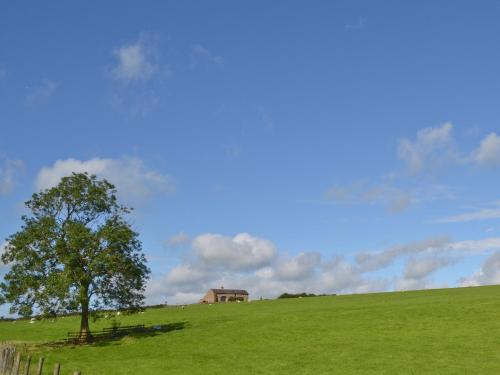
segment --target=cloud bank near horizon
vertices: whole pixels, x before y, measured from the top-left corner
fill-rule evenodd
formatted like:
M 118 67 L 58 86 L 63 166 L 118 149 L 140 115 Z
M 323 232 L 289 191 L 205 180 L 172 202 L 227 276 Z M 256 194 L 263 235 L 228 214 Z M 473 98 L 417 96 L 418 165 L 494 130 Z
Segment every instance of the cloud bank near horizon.
M 430 238 L 405 244 L 396 245 L 379 251 L 361 252 L 352 257 L 340 255 L 325 256 L 318 252 L 305 251 L 292 256 L 281 250 L 270 240 L 257 237 L 247 233 L 240 233 L 233 237 L 208 233 L 195 237 L 180 264 L 171 268 L 165 275 L 153 277 L 148 286 L 147 295 L 148 303 L 162 303 L 166 300 L 170 303 L 196 303 L 208 289 L 222 285 L 232 288 L 247 289 L 252 298 L 266 297 L 275 297 L 284 292 L 298 293 L 303 292 L 322 294 L 366 293 L 393 290 L 406 290 L 432 288 L 445 286 L 434 281 L 433 276 L 439 271 L 453 265 L 469 256 L 490 254 L 481 269 L 470 275 L 465 275 L 454 285 L 485 285 L 500 279 L 500 267 L 495 268 L 500 252 L 500 238 L 453 242 L 446 236 Z M 383 271 L 398 262 L 402 262 L 403 266 L 398 275 L 384 275 Z

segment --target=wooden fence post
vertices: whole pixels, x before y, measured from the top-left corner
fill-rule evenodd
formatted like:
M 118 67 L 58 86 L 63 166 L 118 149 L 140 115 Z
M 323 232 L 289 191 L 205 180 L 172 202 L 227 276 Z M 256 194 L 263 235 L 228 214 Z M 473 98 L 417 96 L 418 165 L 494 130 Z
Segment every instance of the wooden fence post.
M 9 354 L 8 369 L 7 367 L 8 374 L 12 375 L 13 373 L 14 368 L 16 360 L 16 349 L 15 347 L 11 347 L 9 350 Z
M 14 366 L 12 373 L 12 375 L 19 375 L 20 364 L 21 360 L 21 354 L 19 351 L 16 356 L 16 358 Z
M 8 344 L 4 344 L 0 343 L 0 375 L 21 375 L 21 367 L 23 363 L 22 358 L 22 352 L 17 350 L 15 346 Z M 23 375 L 30 375 L 30 368 L 32 359 L 32 355 L 28 354 L 24 364 Z M 39 360 L 36 375 L 43 375 L 44 361 L 45 361 L 44 357 L 40 357 Z M 55 363 L 53 371 L 53 375 L 60 375 L 61 365 L 60 363 Z M 81 371 L 75 371 L 73 375 L 81 375 Z
M 2 349 L 2 353 L 0 361 L 0 374 L 5 375 L 9 373 L 11 373 L 14 362 L 14 358 L 15 350 L 13 347 L 7 345 Z
M 27 359 L 26 360 L 24 371 L 24 375 L 29 375 L 30 369 L 31 359 L 31 355 L 28 355 Z
M 4 363 L 5 349 L 2 349 L 0 359 L 0 374 L 3 374 Z
M 0 374 L 4 375 L 6 368 L 6 362 L 7 348 L 3 348 L 2 350 L 0 362 Z
M 37 371 L 36 375 L 42 375 L 43 368 L 44 362 L 44 358 L 42 357 L 40 357 Z

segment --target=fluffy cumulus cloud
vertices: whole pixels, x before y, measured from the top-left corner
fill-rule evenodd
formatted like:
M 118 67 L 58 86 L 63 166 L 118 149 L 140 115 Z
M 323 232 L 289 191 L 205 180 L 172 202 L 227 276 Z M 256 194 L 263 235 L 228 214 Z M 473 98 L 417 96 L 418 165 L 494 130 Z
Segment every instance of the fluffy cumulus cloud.
M 400 139 L 398 146 L 398 156 L 405 162 L 412 173 L 416 173 L 439 166 L 447 162 L 453 162 L 461 164 L 475 164 L 479 166 L 500 166 L 500 136 L 493 132 L 483 138 L 476 150 L 467 154 L 462 151 L 462 156 L 455 146 L 456 143 L 453 136 L 453 125 L 449 122 L 436 127 L 425 128 L 417 132 L 415 140 L 405 139 Z
M 264 297 L 275 297 L 283 292 L 342 293 L 361 293 L 390 290 L 402 290 L 437 287 L 432 278 L 436 272 L 452 265 L 469 255 L 482 255 L 500 250 L 500 238 L 453 242 L 446 237 L 436 237 L 390 247 L 379 251 L 361 252 L 351 258 L 336 255 L 325 257 L 315 251 L 304 251 L 292 256 L 280 250 L 269 240 L 257 237 L 247 233 L 242 233 L 231 237 L 218 234 L 203 234 L 193 239 L 191 248 L 183 257 L 181 263 L 171 269 L 166 275 L 154 277 L 149 284 L 147 292 L 149 303 L 158 303 L 167 299 L 172 303 L 196 302 L 210 288 L 222 286 L 247 289 L 253 298 Z M 493 279 L 491 261 L 472 279 L 482 283 Z M 399 262 L 404 262 L 399 276 L 385 277 L 381 271 L 390 266 L 395 266 Z
M 113 53 L 117 60 L 115 65 L 112 70 L 113 78 L 124 83 L 131 83 L 141 81 L 146 81 L 150 79 L 159 71 L 159 67 L 157 63 L 157 49 L 155 39 L 148 34 L 142 33 L 136 42 L 122 45 L 114 50 Z
M 404 271 L 404 279 L 416 280 L 420 280 L 426 278 L 434 272 L 443 267 L 450 265 L 455 261 L 453 258 L 432 256 L 420 258 L 411 258 L 406 264 Z
M 321 254 L 314 252 L 303 252 L 293 258 L 284 261 L 276 267 L 276 277 L 281 280 L 301 280 L 309 277 L 313 275 L 317 268 L 320 264 L 321 260 Z
M 191 250 L 182 263 L 172 268 L 165 276 L 154 278 L 148 287 L 148 300 L 156 302 L 166 298 L 176 303 L 197 301 L 207 289 L 224 285 L 229 287 L 250 289 L 254 295 L 268 295 L 267 287 L 273 290 L 282 290 L 282 279 L 294 283 L 296 279 L 302 279 L 310 274 L 319 261 L 317 254 L 302 253 L 295 258 L 288 258 L 278 266 L 278 251 L 276 247 L 271 241 L 245 233 L 241 233 L 231 237 L 218 234 L 207 233 L 195 237 L 191 243 Z M 185 297 L 190 297 L 189 301 Z
M 72 158 L 61 160 L 57 160 L 51 167 L 43 167 L 38 174 L 36 181 L 36 189 L 44 189 L 56 186 L 62 177 L 70 175 L 74 172 L 79 173 L 86 172 L 107 179 L 116 186 L 120 195 L 125 199 L 134 201 L 150 197 L 155 194 L 171 194 L 175 192 L 175 185 L 173 180 L 170 176 L 147 168 L 141 159 L 133 157 L 125 157 L 120 159 L 100 158 L 95 158 L 87 160 L 80 160 Z
M 478 165 L 485 166 L 496 166 L 500 165 L 500 137 L 496 133 L 492 133 L 485 137 L 482 141 L 478 149 L 474 154 L 473 157 L 475 161 Z
M 276 255 L 276 248 L 272 242 L 267 240 L 252 236 L 247 233 L 241 233 L 232 238 L 216 234 L 205 234 L 198 237 L 193 240 L 193 249 L 198 258 L 207 266 L 214 267 L 221 267 L 234 270 L 256 269 L 269 264 Z
M 184 264 L 175 267 L 171 269 L 166 278 L 166 282 L 170 285 L 173 285 L 181 287 L 184 286 L 188 286 L 192 283 L 198 283 L 203 281 L 207 279 L 209 275 L 202 269 L 189 264 Z
M 115 63 L 110 69 L 110 76 L 117 84 L 112 87 L 110 102 L 114 109 L 127 116 L 134 117 L 145 117 L 161 105 L 160 97 L 158 94 L 158 90 L 165 79 L 171 76 L 172 72 L 170 66 L 161 61 L 159 42 L 160 40 L 158 36 L 150 33 L 140 33 L 137 39 L 130 43 L 123 44 L 113 50 L 113 55 L 115 59 Z
M 479 166 L 489 166 L 491 167 L 500 165 L 500 136 L 493 132 L 483 138 L 478 147 L 472 154 L 459 153 L 455 146 L 455 141 L 453 135 L 453 125 L 448 122 L 436 127 L 425 128 L 417 132 L 415 140 L 405 139 L 400 139 L 398 146 L 398 157 L 405 162 L 408 168 L 412 173 L 416 173 L 435 168 L 446 163 L 453 162 L 460 164 L 475 164 Z
M 399 245 L 389 248 L 379 252 L 365 252 L 359 253 L 355 258 L 357 264 L 364 272 L 376 270 L 386 267 L 399 257 L 407 255 L 413 255 L 425 252 L 429 252 L 437 249 L 441 249 L 449 245 L 450 241 L 448 237 L 436 237 L 410 243 L 409 244 Z
M 399 158 L 405 162 L 412 173 L 417 173 L 450 160 L 455 160 L 457 157 L 452 136 L 453 125 L 448 122 L 436 127 L 426 128 L 418 131 L 415 140 L 403 139 L 399 141 L 398 151 Z
M 330 293 L 346 291 L 355 291 L 363 284 L 362 277 L 360 270 L 354 265 L 340 256 L 337 256 L 328 261 L 323 265 L 318 284 L 326 291 Z
M 469 277 L 461 279 L 461 286 L 474 286 L 485 285 L 500 284 L 500 251 L 497 251 L 492 255 L 487 258 L 483 264 L 480 270 Z

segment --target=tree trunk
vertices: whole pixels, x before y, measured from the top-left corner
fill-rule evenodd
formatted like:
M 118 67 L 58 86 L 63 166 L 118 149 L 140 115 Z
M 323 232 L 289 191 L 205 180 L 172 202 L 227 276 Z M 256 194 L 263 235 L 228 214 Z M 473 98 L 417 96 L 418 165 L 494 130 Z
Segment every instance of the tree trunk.
M 81 309 L 82 307 L 81 315 L 81 319 L 79 339 L 80 343 L 92 341 L 92 337 L 89 326 L 89 307 L 88 288 L 82 288 L 81 299 Z

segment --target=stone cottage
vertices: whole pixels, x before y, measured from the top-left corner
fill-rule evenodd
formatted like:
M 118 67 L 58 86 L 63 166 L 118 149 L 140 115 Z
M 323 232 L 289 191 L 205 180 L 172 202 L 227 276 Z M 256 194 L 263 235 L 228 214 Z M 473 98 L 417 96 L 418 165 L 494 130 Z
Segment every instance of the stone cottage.
M 249 294 L 246 290 L 228 289 L 222 287 L 219 289 L 210 289 L 200 301 L 200 303 L 217 303 L 234 302 L 238 301 L 247 302 Z

